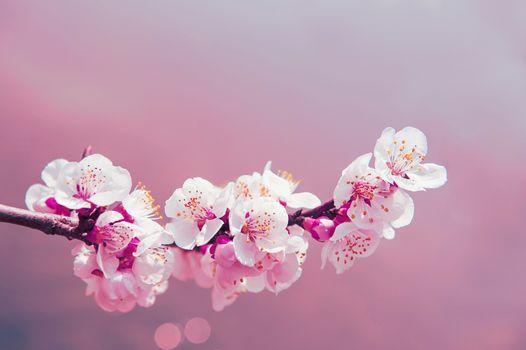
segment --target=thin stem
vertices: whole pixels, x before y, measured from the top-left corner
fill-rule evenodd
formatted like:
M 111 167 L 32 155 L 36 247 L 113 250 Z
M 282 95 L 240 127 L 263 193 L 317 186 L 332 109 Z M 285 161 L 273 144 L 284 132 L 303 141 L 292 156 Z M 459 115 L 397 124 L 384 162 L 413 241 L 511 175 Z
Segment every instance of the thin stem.
M 94 223 L 93 219 L 80 219 L 53 214 L 42 213 L 21 209 L 0 204 L 0 222 L 4 222 L 14 224 L 39 230 L 46 234 L 63 236 L 70 240 L 75 239 L 80 240 L 87 244 L 91 245 L 91 243 L 83 234 L 93 229 Z
M 87 239 L 85 234 L 93 229 L 95 222 L 98 213 L 94 213 L 89 217 L 80 216 L 81 219 L 53 214 L 43 213 L 13 207 L 0 204 L 0 222 L 9 223 L 39 230 L 46 234 L 63 236 L 70 240 L 75 239 L 79 240 L 89 245 L 93 244 Z M 317 218 L 324 215 L 329 216 L 333 216 L 334 206 L 333 200 L 330 200 L 315 208 L 305 211 L 299 210 L 289 215 L 289 225 L 303 225 L 303 220 L 307 217 Z M 227 222 L 224 229 L 228 230 Z M 171 244 L 167 246 L 175 246 L 175 244 Z
M 303 221 L 306 217 L 317 218 L 324 215 L 330 217 L 335 214 L 331 212 L 335 209 L 333 200 L 329 200 L 319 206 L 309 210 L 303 212 L 303 210 L 299 210 L 289 215 L 289 226 L 296 224 L 302 226 Z

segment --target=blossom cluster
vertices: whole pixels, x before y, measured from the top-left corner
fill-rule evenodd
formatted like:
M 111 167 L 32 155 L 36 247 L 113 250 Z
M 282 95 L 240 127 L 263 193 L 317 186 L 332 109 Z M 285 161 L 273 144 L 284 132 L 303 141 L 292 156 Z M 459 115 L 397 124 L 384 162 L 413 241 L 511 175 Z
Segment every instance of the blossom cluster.
M 411 224 L 414 212 L 414 203 L 407 191 L 422 191 L 428 188 L 438 188 L 447 182 L 447 173 L 445 167 L 431 163 L 423 163 L 427 153 L 427 139 L 421 131 L 412 127 L 407 127 L 397 132 L 392 128 L 386 128 L 376 143 L 374 150 L 374 168 L 370 167 L 372 154 L 368 153 L 358 157 L 348 167 L 343 170 L 333 194 L 336 213 L 332 221 L 315 222 L 324 228 L 330 237 L 322 249 L 322 267 L 328 260 L 339 273 L 349 269 L 357 258 L 366 257 L 372 254 L 378 245 L 381 238 L 393 239 L 395 235 L 395 229 Z
M 92 230 L 85 233 L 84 243 L 79 243 L 72 251 L 74 258 L 74 273 L 87 284 L 86 295 L 93 294 L 98 306 L 107 311 L 130 311 L 136 304 L 147 307 L 153 304 L 156 297 L 167 289 L 169 278 L 174 268 L 174 253 L 165 245 L 173 241 L 171 235 L 155 220 L 159 218 L 159 206 L 155 205 L 150 192 L 140 185 L 131 191 L 132 181 L 128 171 L 120 167 L 114 166 L 110 160 L 98 153 L 86 157 L 79 162 L 70 162 L 63 159 L 54 160 L 47 165 L 42 172 L 43 184 L 31 185 L 26 194 L 26 204 L 30 210 L 73 217 L 77 217 L 79 221 L 93 220 Z
M 199 178 L 188 179 L 166 202 L 165 213 L 173 221 L 166 226 L 167 230 L 173 233 L 174 240 L 179 249 L 175 277 L 183 280 L 194 277 L 199 285 L 212 288 L 213 309 L 220 310 L 232 303 L 241 293 L 250 292 L 256 293 L 267 290 L 277 293 L 287 288 L 300 277 L 308 246 L 308 242 L 303 235 L 303 228 L 297 225 L 289 225 L 289 217 L 287 209 L 312 208 L 320 205 L 320 199 L 308 192 L 294 193 L 298 184 L 286 171 L 279 174 L 273 173 L 270 161 L 261 173 L 255 172 L 250 175 L 244 175 L 222 188 L 218 188 L 205 179 Z
M 93 294 L 97 303 L 105 310 L 130 311 L 135 305 L 150 306 L 157 295 L 165 291 L 170 275 L 181 281 L 193 280 L 201 287 L 212 289 L 212 306 L 218 311 L 231 304 L 243 293 L 257 293 L 267 290 L 276 294 L 288 288 L 301 276 L 309 245 L 308 235 L 322 245 L 322 268 L 328 262 L 340 273 L 350 268 L 356 259 L 372 255 L 382 238 L 393 239 L 397 229 L 409 224 L 413 219 L 414 205 L 408 192 L 440 187 L 447 181 L 445 167 L 424 162 L 427 152 L 426 136 L 417 128 L 407 127 L 397 132 L 391 128 L 385 129 L 374 147 L 374 161 L 372 166 L 373 152 L 360 156 L 344 169 L 334 191 L 332 200 L 323 203 L 311 192 L 296 192 L 298 182 L 287 172 L 274 172 L 269 161 L 262 171 L 242 176 L 220 188 L 200 177 L 187 179 L 166 202 L 164 211 L 169 221 L 164 227 L 156 222 L 160 214 L 149 192 L 141 185 L 131 192 L 131 177 L 125 169 L 115 166 L 106 158 L 98 154 L 90 155 L 78 162 L 56 160 L 47 165 L 42 174 L 44 184 L 31 185 L 26 196 L 26 204 L 31 210 L 77 217 L 81 220 L 94 220 L 93 228 L 85 234 L 85 241 L 73 249 L 75 274 L 87 283 L 87 294 Z

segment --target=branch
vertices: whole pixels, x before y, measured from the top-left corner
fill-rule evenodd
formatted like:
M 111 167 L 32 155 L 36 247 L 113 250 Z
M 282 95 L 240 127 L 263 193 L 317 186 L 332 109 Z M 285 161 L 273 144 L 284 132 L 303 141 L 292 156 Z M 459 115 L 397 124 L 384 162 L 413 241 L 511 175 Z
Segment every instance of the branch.
M 69 240 L 77 239 L 89 245 L 93 244 L 87 239 L 85 234 L 93 229 L 97 213 L 94 213 L 89 217 L 80 216 L 81 219 L 53 214 L 43 213 L 13 207 L 0 204 L 0 222 L 4 222 L 35 229 L 50 235 L 64 236 Z M 330 200 L 317 207 L 304 212 L 299 210 L 289 215 L 289 225 L 297 224 L 302 226 L 303 220 L 307 217 L 317 218 L 324 215 L 331 216 L 331 213 L 334 209 L 334 202 Z M 228 230 L 228 223 L 224 223 L 223 231 Z M 176 246 L 174 243 L 167 246 Z
M 336 214 L 331 212 L 335 210 L 334 204 L 334 200 L 329 200 L 319 206 L 309 210 L 303 212 L 303 210 L 299 210 L 289 215 L 289 226 L 296 224 L 302 226 L 303 221 L 306 217 L 317 218 L 324 215 L 330 217 L 332 217 Z
M 89 218 L 80 219 L 53 214 L 40 213 L 8 206 L 0 204 L 0 222 L 4 222 L 14 224 L 39 230 L 49 235 L 56 235 L 63 236 L 70 240 L 75 239 L 80 240 L 89 245 L 93 244 L 83 234 L 94 228 L 94 220 Z

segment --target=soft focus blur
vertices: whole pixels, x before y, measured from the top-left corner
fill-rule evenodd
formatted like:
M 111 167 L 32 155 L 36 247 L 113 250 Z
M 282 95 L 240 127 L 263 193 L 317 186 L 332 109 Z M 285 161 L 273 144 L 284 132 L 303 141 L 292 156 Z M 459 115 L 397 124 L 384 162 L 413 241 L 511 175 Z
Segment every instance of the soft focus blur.
M 313 241 L 301 280 L 277 297 L 268 292 L 244 296 L 221 314 L 211 310 L 210 291 L 173 280 L 167 293 L 150 309 L 137 308 L 128 314 L 106 314 L 84 295 L 85 283 L 72 275 L 71 241 L 0 223 L 0 349 L 156 349 L 154 333 L 165 321 L 180 324 L 198 315 L 210 323 L 211 337 L 199 346 L 185 340 L 176 349 L 526 349 L 526 265 L 524 261 L 526 243 L 522 212 L 526 189 L 526 3 L 522 0 L 356 0 L 218 1 L 78 1 L 0 0 L 0 203 L 22 206 L 27 186 L 39 181 L 41 168 L 53 158 L 78 159 L 87 144 L 130 171 L 135 180 L 146 184 L 161 205 L 186 178 L 200 175 L 219 185 L 244 173 L 260 170 L 271 158 L 275 169 L 286 169 L 302 180 L 300 190 L 312 191 L 325 200 L 330 197 L 341 170 L 357 156 L 370 151 L 384 127 L 416 126 L 428 135 L 430 150 L 427 160 L 447 166 L 450 180 L 444 188 L 415 194 L 416 211 L 413 224 L 398 231 L 395 241 L 384 241 L 372 257 L 360 260 L 349 272 L 337 276 L 331 266 L 320 271 L 320 245 Z

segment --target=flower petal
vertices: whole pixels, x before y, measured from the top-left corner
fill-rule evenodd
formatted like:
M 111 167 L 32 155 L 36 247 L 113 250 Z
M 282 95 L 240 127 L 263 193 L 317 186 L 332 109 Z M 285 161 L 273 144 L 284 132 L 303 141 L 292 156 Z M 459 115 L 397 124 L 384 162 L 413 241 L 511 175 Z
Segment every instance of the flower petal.
M 255 276 L 245 277 L 246 282 L 245 286 L 247 290 L 248 291 L 252 293 L 258 293 L 264 290 L 265 288 L 265 273 Z
M 276 253 L 284 250 L 286 246 L 287 242 L 289 236 L 287 230 L 273 230 L 268 233 L 268 236 L 264 237 L 256 237 L 255 244 L 256 242 L 257 247 L 266 252 L 272 253 Z
M 319 198 L 313 194 L 309 192 L 301 192 L 299 193 L 294 193 L 286 198 L 286 205 L 292 209 L 301 208 L 313 209 L 321 204 L 321 202 Z
M 35 184 L 30 186 L 26 193 L 25 200 L 26 205 L 28 209 L 35 211 L 46 212 L 52 212 L 52 210 L 45 205 L 45 200 L 53 195 L 54 191 L 48 187 L 41 184 Z
M 106 278 L 112 277 L 117 271 L 118 265 L 119 265 L 119 261 L 117 257 L 108 253 L 104 247 L 100 246 L 97 253 L 97 263 L 100 269 L 103 273 Z
M 346 222 L 341 224 L 336 227 L 333 235 L 330 239 L 330 241 L 337 241 L 341 239 L 349 234 L 353 231 L 357 229 L 356 225 L 355 225 L 350 222 Z
M 333 197 L 336 207 L 339 207 L 348 202 L 353 192 L 353 186 L 349 184 L 349 182 L 355 180 L 356 176 L 360 177 L 374 170 L 369 167 L 370 160 L 372 156 L 372 153 L 368 153 L 358 157 L 346 168 L 342 172 L 342 174 L 337 184 L 333 193 Z
M 407 174 L 411 181 L 423 188 L 432 188 L 432 189 L 440 187 L 447 182 L 447 172 L 445 167 L 432 163 L 425 163 L 427 164 L 422 164 L 413 171 Z
M 41 174 L 41 178 L 48 187 L 55 187 L 59 176 L 59 174 L 64 165 L 68 163 L 68 161 L 64 159 L 57 159 L 52 161 L 46 165 Z
M 292 189 L 290 183 L 285 179 L 276 174 L 270 170 L 270 162 L 268 162 L 263 173 L 262 177 L 263 185 L 269 188 L 273 193 L 279 197 L 288 197 L 292 193 Z
M 212 238 L 219 230 L 223 225 L 224 224 L 222 220 L 217 218 L 214 219 L 206 221 L 201 230 L 201 233 L 200 238 L 197 242 L 197 245 L 200 246 L 205 244 L 209 242 Z
M 57 203 L 67 208 L 72 210 L 76 209 L 89 208 L 91 207 L 91 204 L 81 199 L 71 197 L 67 196 L 63 196 L 63 194 L 59 192 L 57 192 L 55 196 Z
M 166 225 L 167 230 L 173 233 L 174 241 L 177 246 L 181 248 L 189 250 L 193 249 L 196 245 L 196 238 L 200 233 L 200 231 L 195 223 L 191 221 L 183 220 L 178 220 L 173 222 Z
M 394 200 L 393 201 L 394 207 L 399 208 L 400 214 L 395 220 L 391 221 L 391 225 L 395 228 L 398 228 L 406 226 L 410 224 L 413 218 L 414 214 L 414 203 L 411 197 L 404 190 L 398 189 L 393 195 Z
M 234 236 L 233 242 L 236 256 L 240 263 L 247 266 L 254 266 L 256 260 L 256 256 L 258 252 L 256 245 L 252 241 L 248 240 L 246 235 L 238 234 Z
M 222 189 L 218 196 L 214 201 L 213 213 L 219 218 L 223 217 L 225 215 L 227 207 L 228 207 L 231 201 L 233 188 L 234 188 L 234 183 L 230 182 Z
M 101 227 L 105 226 L 124 219 L 123 215 L 120 213 L 116 211 L 106 211 L 99 216 L 96 222 L 96 226 Z

